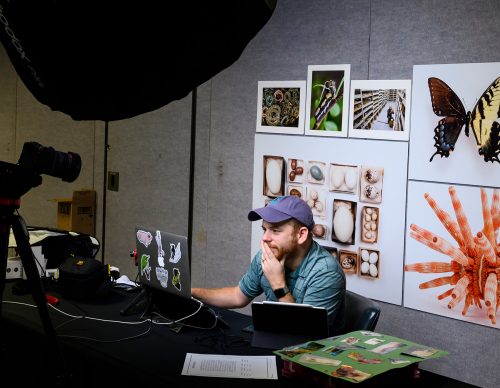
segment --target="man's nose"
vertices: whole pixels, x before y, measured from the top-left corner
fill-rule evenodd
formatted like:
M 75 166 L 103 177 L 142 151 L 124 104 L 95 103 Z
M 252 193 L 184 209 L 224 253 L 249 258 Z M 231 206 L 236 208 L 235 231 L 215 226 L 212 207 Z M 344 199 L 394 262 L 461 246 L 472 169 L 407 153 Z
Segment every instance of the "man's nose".
M 267 230 L 263 232 L 262 240 L 265 242 L 267 242 L 271 241 L 270 234 L 268 230 Z

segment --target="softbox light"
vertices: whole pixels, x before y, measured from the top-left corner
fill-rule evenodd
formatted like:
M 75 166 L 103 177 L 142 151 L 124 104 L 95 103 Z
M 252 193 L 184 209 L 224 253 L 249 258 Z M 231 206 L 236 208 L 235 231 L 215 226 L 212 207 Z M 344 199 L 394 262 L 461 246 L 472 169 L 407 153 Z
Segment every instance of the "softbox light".
M 184 97 L 195 88 L 235 62 L 248 44 L 269 20 L 275 8 L 275 0 L 191 1 L 147 1 L 117 2 L 89 0 L 58 1 L 54 0 L 0 0 L 0 39 L 18 75 L 37 100 L 54 110 L 64 112 L 76 120 L 99 120 L 108 121 L 124 119 L 157 109 L 173 101 Z

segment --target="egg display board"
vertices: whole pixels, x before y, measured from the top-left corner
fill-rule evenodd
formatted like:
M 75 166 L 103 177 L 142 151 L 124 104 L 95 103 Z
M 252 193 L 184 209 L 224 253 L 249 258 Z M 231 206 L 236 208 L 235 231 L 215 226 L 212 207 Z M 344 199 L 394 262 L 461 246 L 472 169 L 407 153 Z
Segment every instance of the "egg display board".
M 380 301 L 401 305 L 402 301 L 408 152 L 408 143 L 395 141 L 265 134 L 259 132 L 255 137 L 253 183 L 253 208 L 261 207 L 276 195 L 264 195 L 265 189 L 270 187 L 277 192 L 284 186 L 285 194 L 300 195 L 311 207 L 316 225 L 314 240 L 329 250 L 344 266 L 348 289 Z M 252 257 L 259 251 L 262 234 L 261 221 L 252 222 Z M 280 160 L 277 164 L 271 162 L 271 169 L 267 171 L 268 160 Z

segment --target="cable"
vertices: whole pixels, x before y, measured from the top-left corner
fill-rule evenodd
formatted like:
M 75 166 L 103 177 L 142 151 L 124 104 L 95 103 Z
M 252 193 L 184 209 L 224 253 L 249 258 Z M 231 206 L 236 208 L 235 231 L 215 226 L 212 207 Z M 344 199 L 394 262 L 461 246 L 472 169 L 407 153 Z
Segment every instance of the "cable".
M 146 319 L 139 321 L 133 322 L 110 320 L 105 319 L 86 316 L 78 316 L 67 313 L 49 304 L 48 305 L 49 307 L 62 314 L 71 318 L 73 318 L 68 321 L 64 322 L 55 328 L 56 329 L 61 327 L 72 322 L 83 319 L 93 320 L 98 322 L 115 323 L 129 325 L 137 325 L 149 322 L 150 324 L 147 330 L 143 332 L 136 335 L 113 340 L 100 340 L 95 338 L 69 335 L 65 334 L 56 333 L 57 337 L 80 339 L 103 343 L 110 343 L 126 341 L 126 340 L 133 339 L 143 336 L 149 333 L 152 327 L 152 319 Z M 33 308 L 37 308 L 37 306 L 32 304 L 22 302 L 10 301 L 4 301 L 1 303 L 21 305 Z
M 215 320 L 213 325 L 209 327 L 203 327 L 187 324 L 181 322 L 197 314 L 205 304 L 197 299 L 192 297 L 191 299 L 199 303 L 199 305 L 196 311 L 182 318 L 175 320 L 171 320 L 157 312 L 153 313 L 169 322 L 163 322 L 151 321 L 155 324 L 160 325 L 179 325 L 184 327 L 188 327 L 205 330 L 211 330 L 217 326 L 218 319 L 216 314 L 213 309 L 206 307 L 213 315 Z

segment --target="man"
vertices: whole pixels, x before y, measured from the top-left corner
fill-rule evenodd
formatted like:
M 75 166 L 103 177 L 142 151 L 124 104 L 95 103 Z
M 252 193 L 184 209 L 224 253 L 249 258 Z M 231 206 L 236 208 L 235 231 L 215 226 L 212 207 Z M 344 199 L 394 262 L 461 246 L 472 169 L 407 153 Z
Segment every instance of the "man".
M 250 211 L 247 218 L 251 221 L 262 220 L 263 235 L 261 242 L 261 248 L 252 261 L 249 268 L 237 286 L 221 288 L 192 288 L 192 296 L 206 303 L 223 308 L 240 308 L 246 306 L 257 296 L 264 293 L 267 300 L 294 303 L 304 303 L 327 308 L 329 323 L 332 333 L 342 328 L 344 323 L 345 274 L 339 264 L 328 251 L 312 239 L 312 231 L 314 222 L 311 210 L 305 201 L 295 196 L 283 196 L 273 200 L 265 207 Z

